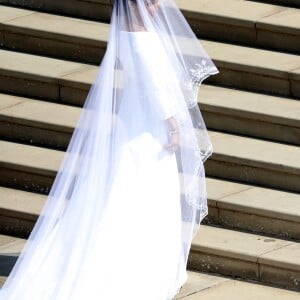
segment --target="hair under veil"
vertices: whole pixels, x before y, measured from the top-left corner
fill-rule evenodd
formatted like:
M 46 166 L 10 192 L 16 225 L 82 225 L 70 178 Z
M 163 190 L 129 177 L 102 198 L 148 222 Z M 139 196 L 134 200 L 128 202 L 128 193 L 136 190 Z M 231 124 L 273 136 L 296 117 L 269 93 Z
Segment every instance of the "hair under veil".
M 180 144 L 175 153 L 180 184 L 182 227 L 181 235 L 183 259 L 186 265 L 192 241 L 202 220 L 208 213 L 204 163 L 214 150 L 198 105 L 198 90 L 203 80 L 219 72 L 188 24 L 173 0 L 115 0 L 107 49 L 94 82 L 90 89 L 64 158 L 42 211 L 22 251 L 0 293 L 0 299 L 62 299 L 77 299 L 73 293 L 74 287 L 78 282 L 77 276 L 89 254 L 98 232 L 100 221 L 104 215 L 110 198 L 109 196 L 118 168 L 123 145 L 133 137 L 139 134 L 158 132 L 163 138 L 168 139 L 167 120 L 173 118 L 177 121 L 180 137 Z M 134 86 L 139 97 L 130 103 L 125 101 L 129 86 Z M 137 214 L 147 214 L 147 207 L 141 212 L 138 208 L 130 207 Z M 143 43 L 138 42 L 132 37 L 136 34 L 143 37 Z M 128 122 L 135 131 L 128 131 Z M 124 118 L 119 116 L 121 110 Z

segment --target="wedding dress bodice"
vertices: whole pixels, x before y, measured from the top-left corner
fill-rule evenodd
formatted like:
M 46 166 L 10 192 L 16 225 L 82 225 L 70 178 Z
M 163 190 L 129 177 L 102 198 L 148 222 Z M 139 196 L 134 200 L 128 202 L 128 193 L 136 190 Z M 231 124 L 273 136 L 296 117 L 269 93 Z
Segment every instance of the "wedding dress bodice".
M 131 98 L 138 105 L 137 101 L 142 101 L 145 106 L 149 100 L 152 108 L 160 119 L 166 119 L 174 115 L 176 111 L 176 107 L 171 98 L 170 83 L 171 77 L 174 81 L 174 74 L 169 74 L 167 70 L 170 70 L 167 57 L 164 49 L 158 37 L 154 33 L 146 31 L 134 31 L 136 32 L 121 31 L 121 43 L 123 48 L 119 57 L 123 68 L 124 76 L 126 79 L 124 82 L 128 90 L 135 89 L 137 96 L 135 99 Z M 132 89 L 128 89 L 130 85 Z M 133 58 L 130 57 L 132 54 Z

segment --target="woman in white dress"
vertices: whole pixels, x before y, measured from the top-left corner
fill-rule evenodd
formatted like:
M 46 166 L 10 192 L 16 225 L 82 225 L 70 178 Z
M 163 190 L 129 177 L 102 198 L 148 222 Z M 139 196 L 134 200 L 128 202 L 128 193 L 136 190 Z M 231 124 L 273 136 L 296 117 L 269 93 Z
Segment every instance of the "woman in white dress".
M 209 76 L 219 72 L 191 30 L 173 0 L 115 0 L 108 47 L 95 81 L 90 90 L 81 115 L 46 203 L 24 248 L 0 292 L 0 299 L 19 300 L 76 300 L 89 299 L 118 300 L 171 300 L 188 278 L 186 268 L 191 242 L 197 231 L 202 220 L 208 213 L 204 170 L 203 163 L 212 153 L 212 146 L 197 103 L 197 92 L 202 81 Z

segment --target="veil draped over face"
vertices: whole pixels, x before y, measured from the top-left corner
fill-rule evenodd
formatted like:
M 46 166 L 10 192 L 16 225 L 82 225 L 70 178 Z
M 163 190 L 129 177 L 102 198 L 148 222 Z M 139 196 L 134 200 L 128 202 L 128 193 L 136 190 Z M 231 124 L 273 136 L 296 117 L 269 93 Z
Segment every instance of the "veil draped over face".
M 32 289 L 41 290 L 42 299 L 58 299 L 60 287 L 76 281 L 76 275 L 88 254 L 88 250 L 97 235 L 97 225 L 105 212 L 118 163 L 122 143 L 143 130 L 142 124 L 147 124 L 148 133 L 160 124 L 162 134 L 169 138 L 168 128 L 169 121 L 174 119 L 178 127 L 180 139 L 179 148 L 175 151 L 180 181 L 182 220 L 182 243 L 186 263 L 192 240 L 204 217 L 208 214 L 204 162 L 213 153 L 213 147 L 198 105 L 198 90 L 203 80 L 219 72 L 188 24 L 173 0 L 145 1 L 115 0 L 112 16 L 108 46 L 95 80 L 91 87 L 65 155 L 46 202 L 24 248 L 5 283 L 0 293 L 0 299 L 38 299 L 24 296 L 24 290 Z M 129 88 L 134 86 L 139 96 L 134 106 L 123 101 Z M 118 115 L 121 108 L 128 113 L 128 122 L 132 122 L 136 132 L 128 132 L 127 127 Z M 44 272 L 48 277 L 47 290 L 42 290 L 36 279 Z M 70 284 L 70 294 L 64 294 L 65 299 L 70 299 L 72 289 Z M 132 37 L 137 35 L 141 36 L 140 43 Z M 144 211 L 136 211 L 136 214 L 147 214 L 146 207 Z

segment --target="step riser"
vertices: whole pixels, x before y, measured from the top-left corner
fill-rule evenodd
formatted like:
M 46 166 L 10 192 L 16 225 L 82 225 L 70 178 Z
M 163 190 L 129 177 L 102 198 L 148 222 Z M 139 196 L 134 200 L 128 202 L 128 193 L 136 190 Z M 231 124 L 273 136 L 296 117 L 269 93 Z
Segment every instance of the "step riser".
M 95 46 L 89 45 L 88 41 L 85 41 L 81 39 L 72 42 L 55 40 L 33 36 L 31 35 L 15 34 L 8 32 L 4 32 L 3 37 L 3 47 L 7 49 L 15 51 L 19 51 L 54 57 L 88 63 L 96 64 L 98 65 L 100 63 L 106 49 L 99 42 L 99 46 Z
M 13 141 L 17 141 L 22 143 L 24 142 L 30 144 L 39 146 L 55 148 L 61 150 L 65 150 L 69 143 L 71 137 L 71 133 L 61 131 L 57 131 L 39 128 L 23 125 L 21 125 L 9 122 L 0 122 L 0 138 Z
M 189 22 L 194 32 L 198 37 L 212 39 L 232 43 L 236 43 L 246 45 L 255 46 L 262 46 L 258 42 L 257 38 L 257 34 L 253 28 L 239 26 L 239 27 L 231 25 L 227 25 L 223 23 L 213 23 L 209 21 L 203 21 L 192 19 L 190 19 Z M 272 43 L 270 43 L 270 48 L 272 48 Z M 295 49 L 294 45 L 291 49 Z M 299 49 L 294 50 L 299 52 Z M 265 44 L 263 42 L 263 47 Z
M 299 54 L 300 52 L 300 35 L 296 36 L 285 34 L 281 34 L 276 32 L 272 32 L 260 30 L 258 30 L 256 34 L 257 34 L 257 40 L 255 45 L 267 49 L 272 49 L 280 51 L 288 51 L 292 53 Z
M 293 270 L 273 268 L 269 266 L 259 263 L 236 259 L 229 257 L 223 257 L 204 252 L 191 250 L 188 262 L 188 268 L 191 270 L 195 270 L 203 272 L 208 272 L 221 274 L 234 277 L 239 277 L 250 280 L 253 280 L 265 283 L 269 283 L 278 287 L 283 288 L 300 291 L 300 276 L 299 272 Z
M 259 70 L 255 70 L 252 72 L 247 72 L 237 69 L 233 66 L 221 67 L 219 62 L 215 60 L 216 65 L 217 65 L 220 72 L 217 76 L 214 76 L 206 80 L 207 83 L 211 83 L 222 86 L 228 87 L 232 87 L 251 91 L 260 92 L 276 95 L 291 97 L 300 98 L 300 81 L 296 80 L 286 77 L 277 77 L 269 76 L 265 74 L 259 72 Z
M 248 232 L 253 232 L 263 234 L 265 234 L 276 237 L 276 238 L 289 239 L 300 241 L 300 229 L 299 222 L 293 222 L 288 220 L 278 219 L 268 217 L 257 214 L 251 213 L 247 213 L 243 211 L 238 210 L 231 210 L 221 207 L 209 207 L 209 214 L 207 224 L 211 224 L 221 226 L 225 228 L 244 230 Z
M 287 5 L 285 6 L 300 8 L 300 4 L 298 0 L 252 0 L 256 2 L 268 3 L 282 5 Z
M 28 238 L 34 226 L 37 219 L 35 220 L 28 220 L 24 218 L 12 216 L 8 216 L 3 212 L 0 211 L 0 234 L 9 235 L 22 238 Z
M 256 162 L 247 162 L 239 161 L 238 163 L 232 162 L 232 158 L 228 157 L 225 161 L 223 156 L 221 160 L 216 153 L 212 155 L 211 159 L 207 160 L 205 166 L 206 170 L 206 174 L 212 177 L 227 179 L 242 182 L 273 188 L 281 189 L 283 190 L 295 192 L 300 192 L 300 176 L 293 173 L 281 172 L 277 170 L 267 169 L 262 168 L 264 167 L 256 167 L 252 165 Z
M 35 97 L 41 99 L 54 100 L 58 101 L 60 97 L 60 92 L 58 83 L 45 82 L 43 81 L 33 80 L 30 78 L 23 78 L 17 74 L 12 75 L 14 76 L 1 75 L 0 73 L 0 90 L 4 92 L 31 97 Z
M 90 1 L 80 1 L 68 0 L 60 1 L 42 0 L 38 1 L 34 0 L 25 0 L 27 1 L 19 0 L 0 0 L 0 3 L 7 4 L 9 3 L 10 6 L 14 6 L 22 8 L 26 8 L 41 11 L 67 15 L 72 16 L 91 19 L 104 21 L 109 22 L 112 11 L 112 5 L 105 3 L 100 3 L 101 1 L 98 3 Z
M 204 104 L 201 111 L 206 124 L 209 129 L 220 130 L 224 132 L 234 133 L 270 140 L 292 144 L 296 145 L 300 145 L 300 127 L 294 127 L 273 123 L 268 123 L 263 121 L 234 116 L 215 113 L 205 110 Z
M 48 194 L 53 183 L 55 174 L 51 176 L 29 172 L 25 170 L 16 170 L 13 168 L 6 167 L 4 166 L 0 166 L 0 185 L 8 187 L 20 189 L 44 194 Z
M 21 74 L 15 71 L 13 74 L 5 75 L 1 76 L 1 69 L 0 71 L 0 92 L 10 93 L 15 95 L 19 95 L 27 97 L 32 97 L 40 99 L 78 106 L 83 106 L 85 100 L 88 94 L 89 88 L 92 86 L 89 84 L 84 84 L 84 91 L 82 88 L 65 85 L 69 83 L 67 79 L 63 82 L 58 78 L 55 80 L 46 80 L 41 77 L 39 81 L 37 77 L 34 81 L 29 74 Z
M 84 89 L 65 85 L 64 86 L 61 82 L 60 89 L 60 103 L 68 104 L 80 107 L 82 107 L 88 95 L 89 90 L 91 86 L 90 84 L 86 84 Z

